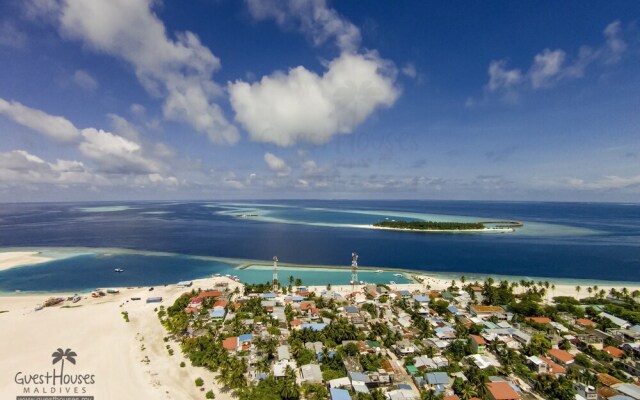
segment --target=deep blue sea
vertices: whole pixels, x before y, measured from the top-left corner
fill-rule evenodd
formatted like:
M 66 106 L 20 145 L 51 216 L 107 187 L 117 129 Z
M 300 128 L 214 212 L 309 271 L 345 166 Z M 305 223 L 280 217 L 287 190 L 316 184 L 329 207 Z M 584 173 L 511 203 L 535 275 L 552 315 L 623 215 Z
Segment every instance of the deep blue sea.
M 185 255 L 261 260 L 269 260 L 276 254 L 282 262 L 308 264 L 349 266 L 353 251 L 360 253 L 360 265 L 384 268 L 390 267 L 430 271 L 560 278 L 575 278 L 640 282 L 640 205 L 610 204 L 451 201 L 262 201 L 255 204 L 223 202 L 161 202 L 0 204 L 0 248 L 26 247 L 33 248 L 77 247 L 114 248 L 175 253 L 183 256 L 166 257 L 130 254 L 114 256 L 84 255 L 33 266 L 0 271 L 0 291 L 27 290 L 70 290 L 112 286 L 153 285 L 200 277 L 229 270 L 234 264 L 189 257 Z M 351 225 L 368 224 L 384 219 L 414 219 L 425 214 L 421 219 L 520 220 L 525 222 L 525 230 L 512 234 L 434 234 L 386 231 L 357 228 Z M 263 281 L 269 279 L 269 271 L 253 272 L 240 277 L 247 280 Z M 125 274 L 113 274 L 113 267 L 120 265 L 127 270 Z M 327 275 L 317 274 L 309 284 L 325 283 L 316 281 Z M 237 218 L 241 214 L 249 214 L 247 218 Z

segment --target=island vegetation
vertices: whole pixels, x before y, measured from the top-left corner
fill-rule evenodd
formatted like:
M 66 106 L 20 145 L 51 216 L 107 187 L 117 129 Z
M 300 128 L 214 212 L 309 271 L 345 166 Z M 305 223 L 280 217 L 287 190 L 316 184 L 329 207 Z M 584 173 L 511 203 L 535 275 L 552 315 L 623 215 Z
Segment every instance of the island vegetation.
M 479 230 L 485 228 L 484 224 L 477 222 L 447 222 L 425 221 L 381 221 L 373 224 L 374 227 L 410 230 Z

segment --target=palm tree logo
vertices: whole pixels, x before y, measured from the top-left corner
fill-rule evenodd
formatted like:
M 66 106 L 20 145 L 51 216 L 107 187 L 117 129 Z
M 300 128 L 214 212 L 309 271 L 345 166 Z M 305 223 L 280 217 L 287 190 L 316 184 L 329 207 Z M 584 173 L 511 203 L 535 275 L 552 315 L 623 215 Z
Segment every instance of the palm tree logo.
M 61 371 L 61 375 L 63 375 L 64 366 L 65 360 L 75 365 L 76 362 L 75 357 L 77 357 L 77 353 L 68 348 L 64 351 L 62 348 L 58 348 L 52 355 L 53 358 L 52 363 L 54 365 L 59 362 L 62 361 Z

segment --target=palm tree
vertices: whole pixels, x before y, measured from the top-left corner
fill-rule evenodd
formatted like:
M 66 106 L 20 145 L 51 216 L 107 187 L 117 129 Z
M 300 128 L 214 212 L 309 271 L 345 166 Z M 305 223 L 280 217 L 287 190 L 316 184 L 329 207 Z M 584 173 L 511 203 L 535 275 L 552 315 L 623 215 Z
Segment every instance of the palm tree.
M 593 291 L 592 287 L 588 287 L 587 290 L 587 292 L 589 293 L 590 297 Z
M 58 348 L 52 355 L 53 358 L 52 363 L 54 365 L 62 360 L 61 371 L 60 375 L 63 375 L 64 366 L 65 360 L 70 362 L 75 365 L 76 362 L 74 358 L 78 355 L 70 349 L 62 350 L 62 348 Z
M 461 276 L 460 280 L 462 284 L 463 285 L 464 285 L 466 281 L 466 277 L 464 275 L 462 276 Z
M 580 287 L 579 285 L 575 287 L 576 292 L 577 296 L 576 296 L 577 298 L 581 290 L 581 285 Z
M 462 400 L 468 400 L 477 396 L 479 394 L 478 393 L 473 386 L 468 383 L 465 383 L 462 388 L 460 393 Z
M 295 281 L 295 286 L 299 287 L 302 286 L 302 279 L 298 278 Z

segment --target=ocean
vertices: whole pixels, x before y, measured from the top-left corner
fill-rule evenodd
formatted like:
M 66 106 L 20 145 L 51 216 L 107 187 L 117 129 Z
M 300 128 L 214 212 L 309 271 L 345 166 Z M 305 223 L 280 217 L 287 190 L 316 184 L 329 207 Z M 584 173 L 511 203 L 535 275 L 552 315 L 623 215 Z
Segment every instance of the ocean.
M 449 274 L 495 275 L 640 282 L 640 204 L 449 201 L 305 201 L 209 202 L 44 203 L 0 205 L 0 247 L 59 250 L 71 255 L 48 263 L 0 271 L 0 291 L 29 290 L 87 290 L 94 287 L 157 285 L 219 273 L 237 275 L 244 281 L 263 282 L 270 279 L 270 270 L 237 270 L 232 268 L 249 260 L 269 261 L 276 254 L 283 263 L 349 267 L 352 252 L 358 252 L 360 265 L 376 268 L 398 268 Z M 525 227 L 514 233 L 493 234 L 397 232 L 361 228 L 384 219 L 407 220 L 516 220 L 525 222 Z M 309 284 L 349 283 L 349 271 L 293 271 Z M 394 280 L 392 273 L 362 272 L 369 282 Z M 122 275 L 112 272 L 115 267 L 126 269 Z M 129 249 L 124 254 L 103 249 Z M 173 253 L 159 255 L 152 252 Z

